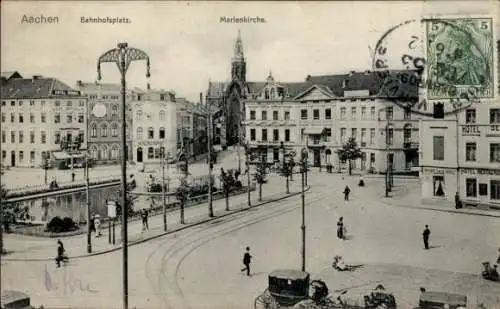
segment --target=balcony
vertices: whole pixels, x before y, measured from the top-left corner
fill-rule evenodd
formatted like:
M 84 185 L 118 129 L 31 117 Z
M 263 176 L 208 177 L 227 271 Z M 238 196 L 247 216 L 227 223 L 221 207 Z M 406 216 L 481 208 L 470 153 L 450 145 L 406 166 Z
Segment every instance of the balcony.
M 410 140 L 405 140 L 403 144 L 403 148 L 406 149 L 417 149 L 419 148 L 419 144 L 418 142 L 408 141 Z
M 281 145 L 281 141 L 279 140 L 256 140 L 252 141 L 249 141 L 250 146 L 251 145 L 258 146 L 263 146 L 278 147 Z M 291 141 L 286 141 L 282 143 L 285 145 L 291 145 L 294 143 Z
M 500 137 L 500 124 L 492 124 L 488 126 L 487 125 L 486 132 L 486 136 L 489 137 Z

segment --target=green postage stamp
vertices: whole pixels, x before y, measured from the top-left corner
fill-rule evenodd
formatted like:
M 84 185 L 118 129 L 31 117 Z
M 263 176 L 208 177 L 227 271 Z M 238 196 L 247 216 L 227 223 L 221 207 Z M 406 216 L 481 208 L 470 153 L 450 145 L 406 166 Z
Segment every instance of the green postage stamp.
M 430 19 L 426 24 L 427 47 L 426 51 L 427 63 L 427 85 L 428 99 L 450 99 L 463 97 L 492 98 L 494 94 L 494 51 L 493 22 L 492 18 L 455 18 L 453 19 Z

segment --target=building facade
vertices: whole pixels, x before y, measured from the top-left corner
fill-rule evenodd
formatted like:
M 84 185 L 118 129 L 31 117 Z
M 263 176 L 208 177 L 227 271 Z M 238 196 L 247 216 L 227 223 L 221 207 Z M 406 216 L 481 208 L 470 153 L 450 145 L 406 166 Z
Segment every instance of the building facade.
M 81 93 L 87 97 L 89 106 L 88 113 L 88 147 L 90 155 L 97 164 L 113 163 L 117 163 L 121 156 L 121 93 L 119 84 L 91 83 L 86 83 L 78 80 L 76 87 Z M 145 92 L 137 88 L 127 90 L 126 101 L 126 128 L 127 152 L 129 161 L 133 158 L 132 151 L 132 136 L 131 131 L 133 118 L 131 105 L 133 100 L 137 99 L 138 95 Z
M 87 100 L 81 93 L 56 79 L 39 76 L 34 76 L 30 78 L 22 78 L 20 74 L 15 74 L 8 77 L 2 74 L 1 95 L 1 120 L 2 124 L 1 141 L 1 157 L 3 166 L 40 167 L 45 159 L 57 159 L 70 157 L 61 148 L 61 141 L 73 142 L 78 138 L 84 141 L 80 149 L 86 149 Z
M 136 100 L 132 104 L 132 116 L 133 114 L 132 126 L 133 142 L 132 140 L 133 161 L 139 163 L 157 163 L 161 162 L 161 152 L 163 147 L 166 156 L 173 157 L 177 152 L 177 111 L 175 95 L 173 92 L 162 90 L 153 90 L 149 89 L 143 94 L 137 94 Z
M 285 147 L 285 151 L 300 154 L 307 150 L 310 165 L 319 167 L 331 164 L 337 169 L 346 167 L 346 162 L 340 162 L 336 151 L 351 137 L 355 138 L 363 153 L 363 157 L 352 162 L 354 168 L 375 173 L 385 173 L 389 164 L 393 172 L 418 172 L 418 118 L 386 95 L 382 89 L 385 84 L 376 73 L 366 71 L 339 75 L 317 76 L 308 76 L 304 82 L 294 83 L 277 83 L 270 73 L 263 87 L 248 95 L 252 98 L 245 101 L 246 112 L 244 125 L 246 130 L 246 137 L 253 159 L 264 157 L 267 162 L 281 161 L 281 141 Z M 414 88 L 409 99 L 417 100 L 418 96 L 418 89 Z M 397 76 L 403 72 L 393 72 L 392 77 Z

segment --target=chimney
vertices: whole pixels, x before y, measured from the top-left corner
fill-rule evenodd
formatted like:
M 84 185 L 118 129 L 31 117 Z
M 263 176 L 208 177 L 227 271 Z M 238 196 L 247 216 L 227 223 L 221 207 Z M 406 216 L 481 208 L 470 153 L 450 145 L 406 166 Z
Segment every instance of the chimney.
M 307 75 L 306 77 L 306 81 L 310 81 L 311 79 L 311 75 Z
M 151 90 L 151 88 L 150 83 L 147 83 L 147 90 Z
M 79 87 L 83 86 L 83 84 L 82 80 L 77 80 L 77 86 L 81 86 Z
M 34 81 L 39 79 L 42 77 L 39 75 L 33 75 L 32 77 L 32 81 Z
M 200 104 L 203 104 L 203 94 L 201 91 L 199 94 L 200 102 L 199 100 Z

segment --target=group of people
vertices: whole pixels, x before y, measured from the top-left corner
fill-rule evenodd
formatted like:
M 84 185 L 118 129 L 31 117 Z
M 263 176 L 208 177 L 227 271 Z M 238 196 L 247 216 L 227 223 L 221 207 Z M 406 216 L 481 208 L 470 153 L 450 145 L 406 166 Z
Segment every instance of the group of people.
M 93 214 L 91 217 L 90 224 L 90 229 L 91 233 L 95 233 L 95 237 L 97 238 L 102 236 L 101 229 L 101 224 L 100 215 Z

